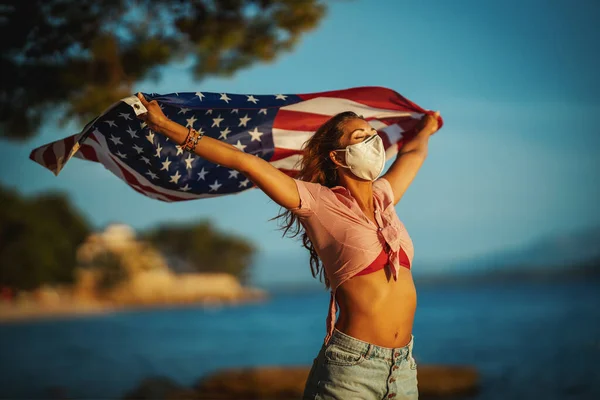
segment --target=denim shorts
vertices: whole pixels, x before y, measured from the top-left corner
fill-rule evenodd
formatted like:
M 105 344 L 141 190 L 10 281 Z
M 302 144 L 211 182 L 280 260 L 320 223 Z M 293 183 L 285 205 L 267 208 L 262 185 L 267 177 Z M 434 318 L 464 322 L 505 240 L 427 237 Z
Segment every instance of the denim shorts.
M 341 400 L 347 400 L 418 399 L 417 365 L 412 355 L 414 338 L 411 334 L 411 340 L 406 346 L 399 348 L 391 348 L 381 347 L 355 338 L 335 329 L 327 345 L 323 344 L 310 370 L 304 390 L 303 399 L 318 400 L 332 399 Z

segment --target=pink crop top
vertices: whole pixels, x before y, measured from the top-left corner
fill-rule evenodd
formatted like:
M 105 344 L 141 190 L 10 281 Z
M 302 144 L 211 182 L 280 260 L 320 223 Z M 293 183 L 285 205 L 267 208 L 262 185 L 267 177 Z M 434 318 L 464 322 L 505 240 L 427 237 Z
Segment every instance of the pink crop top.
M 329 280 L 331 293 L 329 309 L 326 324 L 325 344 L 329 341 L 334 329 L 337 307 L 335 296 L 337 288 L 347 280 L 356 275 L 375 262 L 381 265 L 389 264 L 394 280 L 403 264 L 410 267 L 413 263 L 414 250 L 412 241 L 402 222 L 398 218 L 393 202 L 394 198 L 391 186 L 385 178 L 378 178 L 372 185 L 376 224 L 366 217 L 356 201 L 345 187 L 339 186 L 331 188 L 315 183 L 294 179 L 300 198 L 300 206 L 290 210 L 298 216 L 323 265 L 325 274 Z M 383 251 L 387 256 L 388 261 L 383 257 L 377 261 Z

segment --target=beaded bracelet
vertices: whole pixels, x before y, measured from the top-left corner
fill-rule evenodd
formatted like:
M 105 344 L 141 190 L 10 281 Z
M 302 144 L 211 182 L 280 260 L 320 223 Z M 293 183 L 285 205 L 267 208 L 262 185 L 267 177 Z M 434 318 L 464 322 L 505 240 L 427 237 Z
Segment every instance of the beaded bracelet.
M 194 129 L 190 127 L 189 129 L 188 127 L 188 134 L 184 142 L 181 147 L 184 150 L 194 153 L 198 142 L 204 135 L 204 132 L 199 132 Z

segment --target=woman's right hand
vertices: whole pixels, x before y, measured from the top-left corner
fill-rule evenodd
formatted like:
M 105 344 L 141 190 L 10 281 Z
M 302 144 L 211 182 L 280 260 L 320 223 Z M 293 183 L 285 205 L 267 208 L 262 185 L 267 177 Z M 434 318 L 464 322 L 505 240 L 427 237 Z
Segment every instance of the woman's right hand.
M 142 114 L 137 117 L 144 121 L 151 130 L 157 132 L 162 133 L 161 129 L 169 120 L 162 111 L 162 110 L 155 99 L 149 102 L 146 100 L 142 93 L 138 92 L 137 96 L 144 106 L 149 112 Z

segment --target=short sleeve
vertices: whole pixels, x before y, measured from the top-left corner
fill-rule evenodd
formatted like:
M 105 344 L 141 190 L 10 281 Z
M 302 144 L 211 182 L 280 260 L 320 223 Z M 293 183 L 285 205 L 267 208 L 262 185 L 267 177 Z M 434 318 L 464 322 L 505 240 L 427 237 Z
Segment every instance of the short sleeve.
M 313 214 L 316 212 L 320 197 L 321 185 L 317 183 L 307 182 L 297 179 L 293 179 L 295 181 L 300 199 L 300 206 L 295 208 L 290 208 L 290 211 L 299 216 L 308 216 Z
M 384 203 L 384 207 L 386 207 L 390 204 L 393 204 L 394 200 L 394 194 L 391 185 L 387 179 L 382 177 L 378 179 L 373 183 L 374 188 L 382 194 L 383 201 Z

